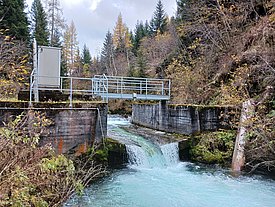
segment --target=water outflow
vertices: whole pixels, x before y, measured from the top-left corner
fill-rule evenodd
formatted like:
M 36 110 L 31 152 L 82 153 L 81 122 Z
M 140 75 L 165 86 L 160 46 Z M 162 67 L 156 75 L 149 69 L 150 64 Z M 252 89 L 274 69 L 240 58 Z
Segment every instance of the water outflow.
M 120 117 L 112 117 L 109 122 L 108 129 L 108 136 L 121 142 L 126 143 L 126 149 L 128 154 L 130 166 L 129 167 L 137 168 L 139 167 L 144 168 L 165 167 L 177 164 L 179 161 L 178 147 L 178 143 L 171 143 L 166 145 L 160 146 L 155 144 L 151 141 L 141 136 L 136 135 L 128 132 L 122 129 L 121 126 L 126 126 L 130 124 L 129 121 Z
M 148 143 L 147 142 L 145 146 L 143 142 L 142 141 L 141 146 L 133 145 L 126 145 L 127 152 L 129 157 L 130 167 L 141 167 L 146 168 L 161 167 L 165 167 L 177 164 L 179 162 L 178 155 L 178 143 L 171 143 L 166 145 L 160 146 L 155 145 Z
M 109 122 L 108 135 L 109 136 L 121 142 L 126 143 L 126 149 L 128 154 L 129 162 L 129 167 L 134 168 L 152 168 L 156 167 L 160 168 L 169 166 L 177 164 L 179 162 L 178 143 L 172 143 L 160 146 L 155 144 L 151 141 L 141 136 L 130 133 L 119 127 L 129 125 L 129 121 L 126 120 L 119 117 L 113 117 L 111 121 Z
M 127 132 L 119 127 L 122 125 L 128 124 L 127 120 L 121 120 L 116 117 L 111 117 L 112 126 L 109 126 L 108 130 L 109 136 L 126 142 L 130 160 L 128 168 L 116 171 L 110 176 L 86 189 L 82 197 L 74 196 L 65 206 L 76 207 L 74 206 L 93 207 L 194 207 L 274 207 L 275 199 L 275 181 L 258 177 L 247 177 L 243 176 L 238 178 L 231 177 L 228 171 L 222 170 L 207 168 L 190 163 L 179 162 L 177 144 L 173 143 L 161 146 L 156 145 L 142 137 Z

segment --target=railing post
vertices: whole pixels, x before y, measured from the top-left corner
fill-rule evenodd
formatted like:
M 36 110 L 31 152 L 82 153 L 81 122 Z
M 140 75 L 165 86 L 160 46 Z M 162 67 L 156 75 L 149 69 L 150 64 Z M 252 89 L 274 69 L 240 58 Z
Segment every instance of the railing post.
M 168 88 L 169 92 L 167 93 L 169 93 L 169 97 L 170 99 L 171 91 L 171 82 L 169 78 L 169 90 Z
M 37 44 L 36 39 L 34 39 L 33 46 L 33 73 L 34 77 L 33 81 L 34 93 L 34 98 L 35 102 L 39 102 L 39 98 L 38 81 L 38 55 Z
M 60 84 L 61 94 L 63 90 L 63 77 L 60 77 L 60 82 L 61 82 Z
M 99 89 L 99 80 L 97 78 L 96 82 L 95 86 L 96 84 L 95 88 L 95 92 L 98 94 L 100 92 Z
M 72 77 L 70 77 L 70 96 L 69 100 L 70 98 L 70 103 L 69 107 L 72 108 L 72 101 L 73 95 L 72 93 L 73 89 L 73 85 L 72 87 L 73 83 Z
M 142 94 L 142 79 L 140 82 L 140 94 Z
M 162 97 L 164 94 L 164 81 L 162 81 Z
M 121 95 L 122 97 L 123 89 L 123 77 L 121 77 Z
M 117 78 L 117 93 L 119 93 L 119 80 Z
M 91 84 L 92 94 L 94 94 L 94 80 L 95 79 L 91 78 Z
M 29 101 L 29 107 L 32 107 L 32 86 L 33 82 L 32 84 L 33 80 L 33 75 L 31 72 L 30 81 L 30 88 Z
M 106 94 L 107 92 L 106 99 L 106 100 L 108 104 L 108 99 L 109 93 L 108 95 L 109 90 L 109 86 L 108 79 L 105 75 L 106 79 Z
M 146 93 L 146 98 L 147 100 L 148 88 L 148 79 L 146 77 L 146 83 L 145 87 Z

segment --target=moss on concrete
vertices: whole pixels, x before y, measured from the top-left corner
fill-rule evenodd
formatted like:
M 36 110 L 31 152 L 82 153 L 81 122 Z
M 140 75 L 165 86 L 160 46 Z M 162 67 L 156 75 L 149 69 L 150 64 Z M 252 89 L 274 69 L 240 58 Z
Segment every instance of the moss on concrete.
M 236 132 L 231 130 L 225 130 L 221 131 L 209 132 L 197 135 L 192 136 L 190 140 L 190 155 L 192 160 L 195 161 L 208 164 L 219 164 L 226 165 L 230 163 L 231 161 L 232 156 L 234 148 L 234 143 L 236 135 Z
M 103 145 L 98 149 L 96 150 L 95 155 L 96 160 L 109 166 L 110 167 L 115 168 L 120 167 L 126 164 L 127 162 L 127 157 L 126 146 L 123 144 L 122 144 L 117 141 L 110 138 L 106 138 L 104 141 L 104 145 Z

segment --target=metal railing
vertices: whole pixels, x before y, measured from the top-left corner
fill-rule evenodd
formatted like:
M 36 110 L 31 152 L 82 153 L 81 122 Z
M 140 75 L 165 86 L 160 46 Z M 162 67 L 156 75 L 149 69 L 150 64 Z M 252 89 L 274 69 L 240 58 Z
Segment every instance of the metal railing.
M 69 94 L 69 102 L 70 102 L 69 106 L 72 107 L 73 98 L 73 94 L 77 94 L 77 93 L 93 95 L 94 93 L 92 89 L 92 82 L 93 82 L 92 78 L 69 77 L 62 76 L 58 77 L 42 76 L 36 76 L 33 71 L 31 74 L 30 81 L 30 88 L 29 105 L 32 106 L 33 98 L 33 93 L 35 96 L 35 102 L 38 102 L 38 93 L 36 96 L 36 92 L 41 91 L 59 91 L 63 93 Z M 55 79 L 59 78 L 60 80 L 60 85 L 58 86 L 50 86 L 42 85 L 38 83 L 39 78 Z
M 61 76 L 62 77 L 39 76 L 33 71 L 30 78 L 30 105 L 32 105 L 32 95 L 35 94 L 35 101 L 38 101 L 38 91 L 58 91 L 70 94 L 69 95 L 70 107 L 72 107 L 73 98 L 73 94 L 79 93 L 93 95 L 101 96 L 103 100 L 107 102 L 110 98 L 125 99 L 132 99 L 155 100 L 170 100 L 170 88 L 171 84 L 169 79 L 138 78 L 132 77 L 112 76 L 100 75 L 96 75 L 92 78 L 71 77 L 67 77 Z M 39 84 L 39 78 L 54 79 L 59 79 L 60 83 L 58 86 L 48 86 Z
M 164 79 L 142 78 L 131 77 L 113 76 L 108 76 L 104 75 L 95 75 L 93 79 L 97 82 L 101 83 L 94 88 L 95 93 L 99 94 L 103 97 L 108 101 L 109 98 L 123 98 L 127 99 L 132 98 L 154 100 L 166 100 L 170 99 L 170 88 L 171 84 L 169 79 Z

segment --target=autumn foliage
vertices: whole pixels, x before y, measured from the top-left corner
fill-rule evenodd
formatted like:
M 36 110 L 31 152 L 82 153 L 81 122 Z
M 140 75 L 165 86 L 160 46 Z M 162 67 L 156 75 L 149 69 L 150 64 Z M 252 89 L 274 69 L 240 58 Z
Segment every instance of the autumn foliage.
M 0 92 L 1 90 L 0 99 L 7 98 L 15 98 L 19 91 L 27 87 L 28 83 L 28 79 L 30 72 L 29 57 L 28 50 L 25 44 L 21 41 L 13 40 L 12 36 L 4 35 L 8 32 L 5 30 L 0 30 Z
M 78 159 L 77 166 L 74 162 L 63 155 L 56 155 L 50 146 L 39 146 L 39 138 L 41 134 L 47 134 L 47 126 L 51 124 L 51 120 L 47 119 L 44 114 L 30 110 L 27 114 L 18 116 L 13 120 L 0 129 L 0 187 L 0 206 L 35 206 L 39 207 L 54 206 L 61 206 L 73 192 L 81 193 L 85 186 L 89 184 L 93 179 L 104 174 L 104 170 L 101 165 L 97 165 L 90 159 L 79 161 Z

